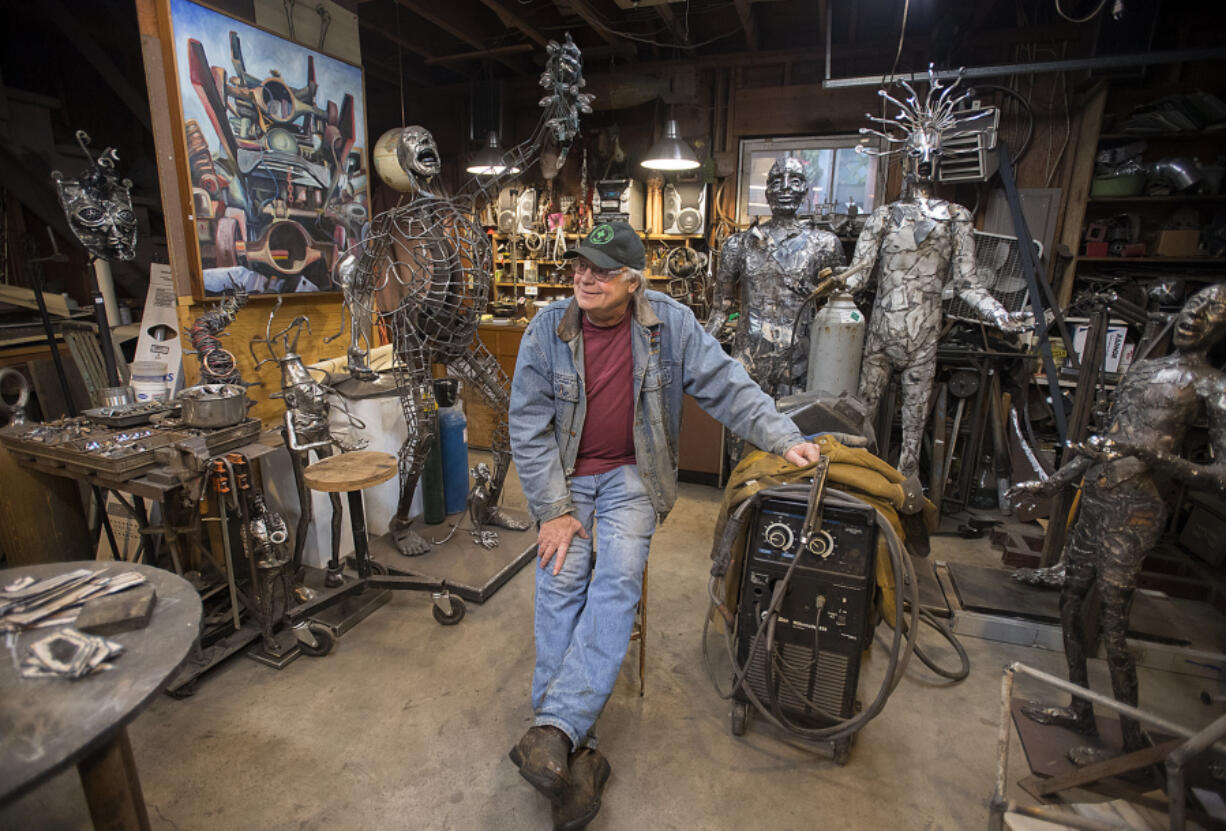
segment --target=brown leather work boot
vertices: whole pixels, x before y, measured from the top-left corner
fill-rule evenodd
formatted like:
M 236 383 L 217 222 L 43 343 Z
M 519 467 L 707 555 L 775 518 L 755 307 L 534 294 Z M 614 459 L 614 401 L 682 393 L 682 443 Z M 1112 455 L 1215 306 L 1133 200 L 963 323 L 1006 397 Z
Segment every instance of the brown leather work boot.
M 561 730 L 549 724 L 531 727 L 509 753 L 510 759 L 519 768 L 521 776 L 555 804 L 561 800 L 570 783 L 568 772 L 568 756 L 571 746 L 569 737 Z
M 611 768 L 607 760 L 598 750 L 584 747 L 575 752 L 570 758 L 570 786 L 566 790 L 561 801 L 552 805 L 552 816 L 555 831 L 577 831 L 586 827 L 596 816 L 601 806 L 601 799 L 605 785 L 611 773 Z

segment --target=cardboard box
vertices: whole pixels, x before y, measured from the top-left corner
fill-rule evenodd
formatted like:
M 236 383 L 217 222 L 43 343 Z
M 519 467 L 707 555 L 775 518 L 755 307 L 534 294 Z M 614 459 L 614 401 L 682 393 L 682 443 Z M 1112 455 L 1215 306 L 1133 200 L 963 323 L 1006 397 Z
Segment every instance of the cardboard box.
M 1105 345 L 1102 369 L 1107 372 L 1115 373 L 1120 370 L 1121 360 L 1126 346 L 1127 326 L 1121 322 L 1111 321 L 1108 326 L 1105 339 Z M 1074 339 L 1073 349 L 1080 363 L 1082 356 L 1089 327 L 1088 323 L 1078 324 L 1071 321 L 1067 321 Z
M 1199 248 L 1200 230 L 1163 230 L 1159 232 L 1155 248 L 1155 254 L 1159 256 L 1184 257 L 1196 256 L 1200 254 Z

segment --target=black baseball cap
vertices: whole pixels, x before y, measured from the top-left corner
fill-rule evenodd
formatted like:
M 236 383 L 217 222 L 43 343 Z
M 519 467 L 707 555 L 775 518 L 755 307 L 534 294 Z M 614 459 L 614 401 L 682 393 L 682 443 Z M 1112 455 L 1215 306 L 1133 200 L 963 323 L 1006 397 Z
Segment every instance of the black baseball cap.
M 599 268 L 609 270 L 625 267 L 641 270 L 645 267 L 645 249 L 642 241 L 635 230 L 628 223 L 619 220 L 596 225 L 577 247 L 564 253 L 563 257 L 567 259 L 583 257 Z

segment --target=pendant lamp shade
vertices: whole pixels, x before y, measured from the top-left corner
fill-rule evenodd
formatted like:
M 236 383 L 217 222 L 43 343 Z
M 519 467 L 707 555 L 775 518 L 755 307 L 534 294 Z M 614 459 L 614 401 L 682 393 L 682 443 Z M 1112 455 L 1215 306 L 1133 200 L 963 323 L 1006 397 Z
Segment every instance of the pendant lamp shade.
M 665 124 L 663 135 L 649 150 L 641 164 L 645 168 L 656 170 L 672 171 L 689 170 L 699 167 L 699 162 L 692 147 L 680 137 L 678 125 L 675 119 L 668 119 Z
M 489 176 L 500 175 L 505 173 L 516 174 L 521 170 L 517 167 L 507 165 L 495 131 L 489 131 L 486 145 L 473 155 L 467 168 L 467 172 L 480 176 Z

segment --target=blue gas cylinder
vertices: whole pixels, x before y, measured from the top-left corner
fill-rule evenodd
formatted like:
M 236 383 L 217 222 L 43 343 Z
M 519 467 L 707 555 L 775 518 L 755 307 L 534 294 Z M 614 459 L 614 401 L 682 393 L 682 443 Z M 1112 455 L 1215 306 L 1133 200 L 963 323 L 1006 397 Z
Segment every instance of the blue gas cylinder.
M 466 439 L 466 420 L 461 403 L 457 400 L 458 382 L 454 379 L 437 379 L 434 383 L 435 395 L 439 405 L 438 419 L 442 458 L 445 511 L 449 514 L 460 513 L 466 509 L 469 485 L 468 449 Z

